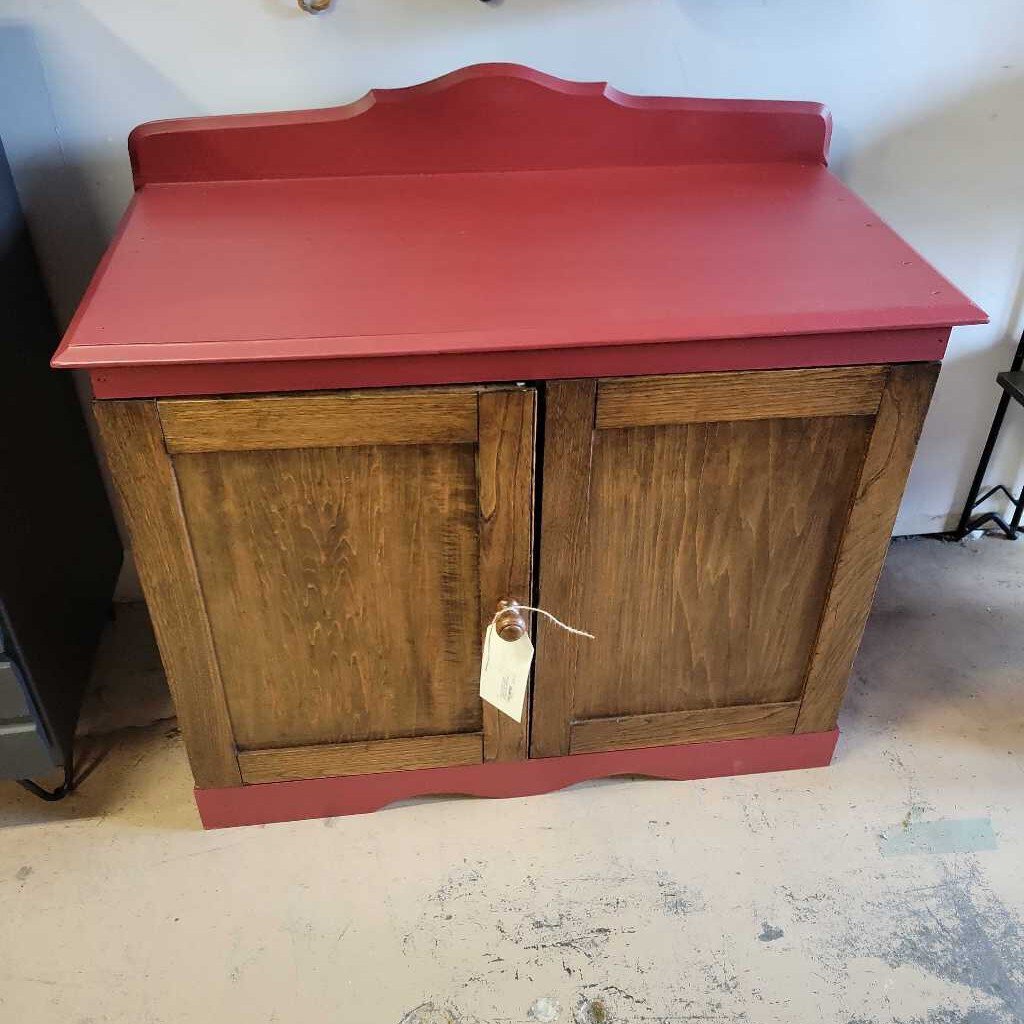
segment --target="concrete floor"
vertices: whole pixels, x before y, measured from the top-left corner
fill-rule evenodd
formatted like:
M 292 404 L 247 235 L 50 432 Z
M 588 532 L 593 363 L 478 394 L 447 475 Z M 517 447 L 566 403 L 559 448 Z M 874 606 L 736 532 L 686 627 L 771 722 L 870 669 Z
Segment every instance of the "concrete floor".
M 10 784 L 0 786 L 0 1021 L 32 1024 L 299 1022 L 306 1024 L 482 1024 L 486 1022 L 838 1022 L 842 1024 L 1005 1024 L 1024 1019 L 1024 545 L 989 539 L 958 545 L 919 540 L 894 544 L 841 723 L 845 733 L 832 769 L 695 783 L 613 780 L 536 798 L 491 802 L 469 799 L 421 800 L 366 816 L 203 833 L 199 831 L 181 741 L 171 721 L 125 728 L 170 713 L 146 639 L 107 651 L 87 721 L 94 735 L 86 746 L 108 753 L 70 800 L 43 806 Z M 119 634 L 141 633 L 131 610 L 122 615 Z M 126 715 L 125 678 L 139 701 Z

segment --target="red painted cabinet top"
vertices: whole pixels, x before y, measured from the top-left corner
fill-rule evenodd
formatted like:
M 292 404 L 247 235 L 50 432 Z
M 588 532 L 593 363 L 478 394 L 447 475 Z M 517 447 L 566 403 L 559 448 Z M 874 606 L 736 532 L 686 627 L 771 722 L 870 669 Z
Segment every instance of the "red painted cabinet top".
M 832 364 L 941 358 L 950 325 L 983 322 L 985 316 L 826 169 L 830 117 L 819 104 L 631 97 L 599 84 L 569 83 L 514 65 L 481 65 L 408 89 L 375 91 L 347 108 L 159 122 L 137 128 L 130 141 L 136 196 L 54 360 L 55 366 L 88 368 L 99 397 L 271 390 Z

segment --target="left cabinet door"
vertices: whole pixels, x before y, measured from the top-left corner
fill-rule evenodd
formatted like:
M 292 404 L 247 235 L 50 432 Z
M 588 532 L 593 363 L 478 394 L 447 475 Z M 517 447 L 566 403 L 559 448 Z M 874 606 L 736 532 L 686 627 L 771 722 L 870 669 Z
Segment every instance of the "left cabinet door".
M 481 702 L 478 690 L 482 629 L 502 599 L 529 601 L 532 565 L 535 393 L 529 388 L 463 387 L 186 399 L 99 401 L 94 406 L 198 786 L 206 787 L 521 759 L 526 756 L 528 721 L 517 723 Z

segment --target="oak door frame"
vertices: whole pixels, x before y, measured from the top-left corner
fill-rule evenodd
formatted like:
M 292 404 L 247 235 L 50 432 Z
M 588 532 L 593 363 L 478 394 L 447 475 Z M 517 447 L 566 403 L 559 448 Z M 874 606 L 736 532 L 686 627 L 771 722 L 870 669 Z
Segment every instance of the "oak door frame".
M 482 702 L 482 732 L 244 752 L 240 760 L 172 458 L 173 453 L 341 444 L 471 442 L 477 446 L 479 603 L 481 631 L 503 598 L 530 603 L 532 576 L 536 392 L 532 388 L 493 386 L 454 388 L 418 388 L 320 394 L 268 395 L 233 398 L 98 400 L 93 407 L 122 510 L 196 785 L 202 788 L 230 787 L 257 781 L 519 759 L 527 757 L 530 699 L 520 724 Z M 472 406 L 461 401 L 439 414 L 445 395 L 473 396 Z M 259 414 L 276 402 L 270 424 Z M 295 422 L 309 409 L 316 409 L 307 422 Z
M 749 735 L 832 730 L 868 615 L 939 368 L 937 362 L 795 370 L 744 371 L 643 378 L 552 381 L 546 387 L 538 603 L 557 615 L 572 618 L 572 609 L 581 607 L 584 589 L 596 583 L 582 578 L 588 546 L 591 473 L 594 439 L 598 428 L 785 417 L 852 415 L 873 417 L 869 436 L 834 561 L 800 699 L 784 705 L 756 705 L 654 715 L 629 715 L 602 720 L 573 721 L 573 691 L 580 640 L 543 621 L 538 622 L 531 757 L 548 757 L 599 750 Z

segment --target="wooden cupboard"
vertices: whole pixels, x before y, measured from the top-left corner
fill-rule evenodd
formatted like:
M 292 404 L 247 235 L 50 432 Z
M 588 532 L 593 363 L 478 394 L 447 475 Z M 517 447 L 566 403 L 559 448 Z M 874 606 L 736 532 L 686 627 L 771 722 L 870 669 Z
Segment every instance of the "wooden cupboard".
M 637 98 L 507 65 L 482 65 L 409 90 L 380 91 L 339 110 L 160 122 L 136 129 L 130 142 L 137 195 L 53 363 L 89 371 L 101 434 L 182 726 L 204 824 L 221 825 L 360 811 L 420 793 L 532 794 L 601 775 L 645 774 L 678 779 L 828 764 L 836 742 L 836 718 L 951 326 L 985 317 L 826 170 L 830 117 L 818 104 Z M 525 623 L 537 649 L 521 722 L 479 698 L 483 633 L 503 601 L 538 607 L 594 635 L 586 640 L 540 616 Z
M 424 768 L 832 729 L 938 368 L 919 364 L 548 382 L 541 386 L 430 388 L 198 399 L 100 401 L 95 407 L 182 721 L 198 786 L 220 786 Z M 521 724 L 481 701 L 477 691 L 483 631 L 503 599 L 531 604 L 536 464 L 543 465 L 543 510 L 540 516 L 539 603 L 593 630 L 590 642 L 540 620 L 533 691 Z M 536 443 L 537 392 L 545 404 L 544 445 Z

